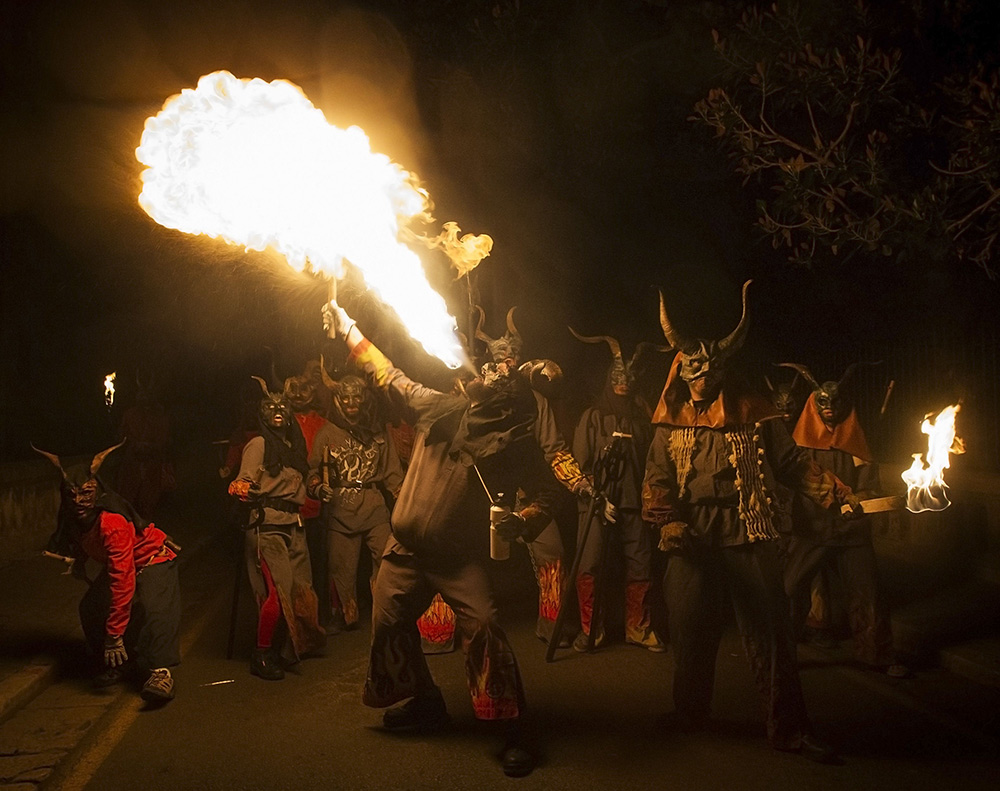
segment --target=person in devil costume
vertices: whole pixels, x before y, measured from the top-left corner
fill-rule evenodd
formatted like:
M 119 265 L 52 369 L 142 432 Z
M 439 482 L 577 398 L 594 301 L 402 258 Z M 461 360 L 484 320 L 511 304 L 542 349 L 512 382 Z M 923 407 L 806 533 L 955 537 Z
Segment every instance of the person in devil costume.
M 636 394 L 633 367 L 643 350 L 655 344 L 640 344 L 626 365 L 618 341 L 610 336 L 583 337 L 570 327 L 573 336 L 586 343 L 607 343 L 614 357 L 604 387 L 594 404 L 583 412 L 575 430 L 572 451 L 584 472 L 593 477 L 598 454 L 618 433 L 626 444 L 626 460 L 617 500 L 614 504 L 613 524 L 594 526 L 588 532 L 575 582 L 580 614 L 581 630 L 572 646 L 582 653 L 588 649 L 590 631 L 594 628 L 595 582 L 600 574 L 603 545 L 613 530 L 621 539 L 616 544 L 625 560 L 625 642 L 661 654 L 666 648 L 654 630 L 650 616 L 651 597 L 652 535 L 641 514 L 641 490 L 646 458 L 652 433 L 650 407 Z M 603 623 L 596 626 L 595 646 L 601 646 L 605 637 Z M 588 528 L 584 523 L 588 510 L 581 503 L 579 537 Z
M 880 585 L 869 517 L 845 522 L 798 496 L 795 501 L 794 527 L 786 549 L 785 588 L 790 600 L 793 625 L 798 635 L 802 634 L 811 605 L 810 589 L 817 572 L 821 571 L 838 578 L 846 598 L 846 612 L 858 660 L 893 677 L 904 678 L 910 674 L 908 667 L 897 661 L 894 653 L 889 608 Z M 813 388 L 791 436 L 819 466 L 831 472 L 865 498 L 875 496 L 879 488 L 878 471 L 848 392 L 857 364 L 849 366 L 839 381 L 818 382 L 806 366 L 792 363 L 782 363 L 799 372 Z
M 335 631 L 358 628 L 357 571 L 362 541 L 367 545 L 372 565 L 371 585 L 375 581 L 383 552 L 390 533 L 390 513 L 383 490 L 393 499 L 397 495 L 403 476 L 399 457 L 376 413 L 375 399 L 363 379 L 349 374 L 327 384 L 332 393 L 331 421 L 318 431 L 309 457 L 310 473 L 306 489 L 324 503 L 323 519 L 327 537 L 329 587 L 333 604 L 330 625 Z
M 850 504 L 854 514 L 861 504 L 848 487 L 810 461 L 794 443 L 767 400 L 742 388 L 727 372 L 729 358 L 742 346 L 747 326 L 746 298 L 749 281 L 743 287 L 743 314 L 737 329 L 719 342 L 689 338 L 677 331 L 670 322 L 661 293 L 661 325 L 668 343 L 678 350 L 652 420 L 654 427 L 643 484 L 643 517 L 659 531 L 659 547 L 668 553 L 664 584 L 671 644 L 675 657 L 673 723 L 683 728 L 702 728 L 709 720 L 716 661 L 724 620 L 722 606 L 729 599 L 766 712 L 767 735 L 772 746 L 825 764 L 840 761 L 833 749 L 813 736 L 804 705 L 780 563 L 778 538 L 772 506 L 775 480 L 829 508 Z
M 164 531 L 144 520 L 131 504 L 106 487 L 97 474 L 106 457 L 123 443 L 118 444 L 95 455 L 90 463 L 78 463 L 64 468 L 58 455 L 35 449 L 51 461 L 62 473 L 61 498 L 57 529 L 49 543 L 49 550 L 75 559 L 74 571 L 81 575 L 87 558 L 104 566 L 79 603 L 80 618 L 89 651 L 103 660 L 103 670 L 93 679 L 97 687 L 107 687 L 125 680 L 131 672 L 142 681 L 140 696 L 149 703 L 162 704 L 174 698 L 174 681 L 170 668 L 180 663 L 179 630 L 181 608 L 175 551 Z
M 260 435 L 251 439 L 244 449 L 239 473 L 229 487 L 229 494 L 251 505 L 251 516 L 244 542 L 249 578 L 259 605 L 256 646 L 251 658 L 250 673 L 265 680 L 284 679 L 283 657 L 295 662 L 308 652 L 322 648 L 326 636 L 318 622 L 318 601 L 312 586 L 310 560 L 300 509 L 305 500 L 305 481 L 308 471 L 305 441 L 284 394 L 269 392 L 263 379 L 256 378 L 263 392 L 259 413 Z
M 459 641 L 466 658 L 466 676 L 476 718 L 505 723 L 507 740 L 502 753 L 502 768 L 508 776 L 524 776 L 532 770 L 535 761 L 524 743 L 520 725 L 525 705 L 523 685 L 512 647 L 499 624 L 488 576 L 480 558 L 486 541 L 487 514 L 501 493 L 523 492 L 520 508 L 512 508 L 494 527 L 505 540 L 530 539 L 550 522 L 556 490 L 532 431 L 535 401 L 522 377 L 503 363 L 485 365 L 483 375 L 467 385 L 467 395 L 441 393 L 409 379 L 365 337 L 345 311 L 332 301 L 324 307 L 324 321 L 330 334 L 347 342 L 350 361 L 363 372 L 367 380 L 403 409 L 416 432 L 411 459 L 392 516 L 392 528 L 374 588 L 370 661 L 362 699 L 365 705 L 380 708 L 410 699 L 383 714 L 383 726 L 391 731 L 440 727 L 448 719 L 444 700 L 428 669 L 416 624 L 437 591 L 456 613 Z
M 482 330 L 484 315 L 480 307 L 480 317 L 475 334 L 487 347 L 489 360 L 487 366 L 519 370 L 530 384 L 535 406 L 535 420 L 532 427 L 533 433 L 556 480 L 574 496 L 584 499 L 594 496 L 590 480 L 584 473 L 558 428 L 548 395 L 562 378 L 562 373 L 557 364 L 550 360 L 536 359 L 521 363 L 522 337 L 514 322 L 515 307 L 511 307 L 506 316 L 506 332 L 495 340 Z M 547 643 L 552 636 L 563 595 L 566 573 L 563 562 L 564 547 L 557 523 L 553 520 L 527 545 L 539 588 L 539 606 L 535 636 Z M 569 636 L 561 638 L 562 647 L 569 647 Z

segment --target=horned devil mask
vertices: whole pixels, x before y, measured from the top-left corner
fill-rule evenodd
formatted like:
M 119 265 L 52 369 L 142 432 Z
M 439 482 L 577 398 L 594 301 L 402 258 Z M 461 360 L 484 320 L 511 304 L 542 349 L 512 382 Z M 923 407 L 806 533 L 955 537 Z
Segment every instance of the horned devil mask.
M 742 346 L 745 340 L 748 322 L 747 311 L 747 293 L 751 280 L 744 283 L 742 291 L 742 314 L 739 324 L 731 333 L 721 340 L 705 340 L 684 336 L 675 329 L 668 316 L 662 292 L 660 292 L 660 322 L 665 337 L 669 344 L 680 351 L 680 378 L 689 386 L 693 400 L 702 400 L 713 396 L 722 382 L 727 362 Z
M 829 427 L 836 426 L 845 420 L 850 413 L 852 405 L 849 393 L 854 373 L 860 365 L 877 365 L 881 362 L 872 363 L 854 363 L 848 366 L 841 378 L 837 381 L 826 381 L 820 384 L 806 366 L 794 363 L 781 363 L 777 365 L 793 369 L 803 376 L 813 389 L 815 404 L 821 420 Z
M 636 372 L 638 361 L 646 349 L 654 349 L 661 352 L 671 351 L 670 347 L 644 342 L 639 343 L 627 364 L 624 360 L 619 342 L 614 337 L 605 335 L 597 336 L 584 336 L 579 334 L 570 326 L 569 331 L 579 340 L 586 343 L 597 343 L 606 342 L 611 350 L 613 358 L 611 368 L 608 375 L 608 380 L 613 392 L 619 396 L 625 396 L 630 394 L 635 385 L 637 377 Z
M 33 449 L 51 461 L 62 474 L 62 486 L 63 496 L 71 501 L 75 516 L 82 521 L 87 520 L 97 507 L 97 501 L 101 493 L 101 486 L 97 478 L 97 474 L 105 459 L 109 454 L 125 443 L 123 441 L 96 454 L 89 463 L 79 462 L 64 469 L 59 456 L 36 448 L 32 445 Z

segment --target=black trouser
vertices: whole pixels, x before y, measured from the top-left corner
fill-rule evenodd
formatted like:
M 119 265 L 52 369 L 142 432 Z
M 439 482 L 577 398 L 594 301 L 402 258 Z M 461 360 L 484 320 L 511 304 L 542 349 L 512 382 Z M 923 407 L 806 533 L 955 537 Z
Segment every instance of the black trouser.
M 857 658 L 861 661 L 876 667 L 885 667 L 895 662 L 889 611 L 879 583 L 875 551 L 871 543 L 853 546 L 827 546 L 796 538 L 790 540 L 787 548 L 784 578 L 785 590 L 790 599 L 793 625 L 796 635 L 801 636 L 810 608 L 810 584 L 814 576 L 821 568 L 830 569 L 839 579 L 846 597 L 846 609 Z
M 134 659 L 138 667 L 145 671 L 180 664 L 179 633 L 181 606 L 176 560 L 171 560 L 145 567 L 137 575 L 129 622 L 124 635 L 124 643 L 130 659 Z M 81 600 L 79 609 L 82 626 L 89 649 L 98 657 L 102 655 L 111 600 L 110 579 L 105 569 L 98 576 Z
M 784 594 L 777 542 L 769 541 L 718 549 L 699 548 L 673 552 L 668 556 L 665 585 L 671 646 L 675 657 L 674 700 L 677 710 L 696 719 L 709 717 L 714 683 L 715 667 L 724 621 L 724 608 L 731 603 L 747 657 L 765 705 L 768 739 L 778 749 L 795 749 L 809 729 L 797 667 L 787 599 Z

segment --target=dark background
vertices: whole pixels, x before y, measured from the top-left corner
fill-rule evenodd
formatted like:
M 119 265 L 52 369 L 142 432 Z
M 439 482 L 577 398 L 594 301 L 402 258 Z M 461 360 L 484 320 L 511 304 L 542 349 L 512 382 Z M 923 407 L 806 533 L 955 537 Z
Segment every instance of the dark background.
M 789 360 L 809 365 L 820 380 L 838 378 L 848 362 L 886 359 L 862 377 L 861 404 L 879 453 L 896 459 L 922 449 L 917 424 L 922 416 L 962 397 L 970 466 L 998 466 L 996 333 L 997 283 L 969 263 L 793 269 L 754 231 L 753 207 L 706 128 L 688 120 L 694 104 L 720 79 L 710 31 L 731 21 L 741 3 L 635 0 L 615 2 L 525 1 L 271 2 L 155 3 L 122 0 L 81 3 L 6 1 L 3 5 L 3 103 L 0 132 L 4 161 L 0 225 L 2 354 L 0 460 L 31 458 L 29 442 L 59 453 L 90 453 L 110 440 L 121 409 L 134 400 L 136 375 L 150 376 L 170 413 L 177 442 L 208 442 L 226 437 L 235 423 L 238 392 L 250 374 L 290 376 L 323 347 L 318 315 L 325 289 L 269 253 L 254 253 L 159 227 L 137 205 L 140 165 L 133 156 L 145 121 L 170 96 L 212 70 L 297 83 L 333 124 L 362 126 L 377 150 L 419 175 L 434 201 L 437 222 L 455 220 L 465 232 L 491 234 L 496 245 L 475 275 L 491 336 L 502 333 L 505 310 L 516 303 L 527 357 L 553 357 L 567 374 L 559 415 L 566 430 L 601 382 L 609 357 L 605 347 L 580 345 L 565 330 L 616 335 L 629 355 L 637 341 L 660 341 L 657 290 L 663 289 L 673 319 L 688 332 L 719 338 L 738 321 L 740 284 L 751 276 L 751 331 L 743 365 L 759 385 L 773 362 Z M 448 372 L 415 349 L 363 296 L 347 290 L 343 298 L 366 330 L 403 368 L 432 385 L 447 386 Z M 445 259 L 426 252 L 424 265 L 465 326 L 466 283 L 453 283 Z M 118 373 L 118 399 L 111 413 L 104 406 L 103 379 L 110 370 Z M 970 46 L 995 49 L 997 28 L 979 25 Z M 874 419 L 889 379 L 898 380 L 887 419 Z M 652 393 L 662 384 L 666 358 L 655 364 L 646 383 Z M 945 55 L 957 42 L 944 37 L 936 44 Z

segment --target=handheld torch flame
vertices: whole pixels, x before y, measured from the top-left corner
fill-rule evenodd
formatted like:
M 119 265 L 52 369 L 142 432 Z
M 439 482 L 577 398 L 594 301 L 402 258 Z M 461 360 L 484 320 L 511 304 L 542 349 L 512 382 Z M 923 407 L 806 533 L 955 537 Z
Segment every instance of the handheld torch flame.
M 963 440 L 956 436 L 955 419 L 961 406 L 953 405 L 942 410 L 932 422 L 929 416 L 922 421 L 921 431 L 929 436 L 926 464 L 921 453 L 913 454 L 913 462 L 910 468 L 902 473 L 902 479 L 907 485 L 907 509 L 915 513 L 926 510 L 941 511 L 950 505 L 943 473 L 950 465 L 950 453 L 965 453 Z
M 116 372 L 111 372 L 105 376 L 104 382 L 105 392 L 105 402 L 108 409 L 109 409 L 113 406 L 115 393 L 115 384 Z
M 239 79 L 224 70 L 200 77 L 196 89 L 185 89 L 165 102 L 161 112 L 147 120 L 136 157 L 144 166 L 139 204 L 158 224 L 192 234 L 203 234 L 255 250 L 273 247 L 300 271 L 308 265 L 333 279 L 342 275 L 345 260 L 359 269 L 370 287 L 394 309 L 413 338 L 452 369 L 465 364 L 465 357 L 454 318 L 449 314 L 444 300 L 428 283 L 419 257 L 400 240 L 400 233 L 414 218 L 429 220 L 430 200 L 413 175 L 382 154 L 372 152 L 366 134 L 358 127 L 343 129 L 332 126 L 296 85 L 284 80 Z

